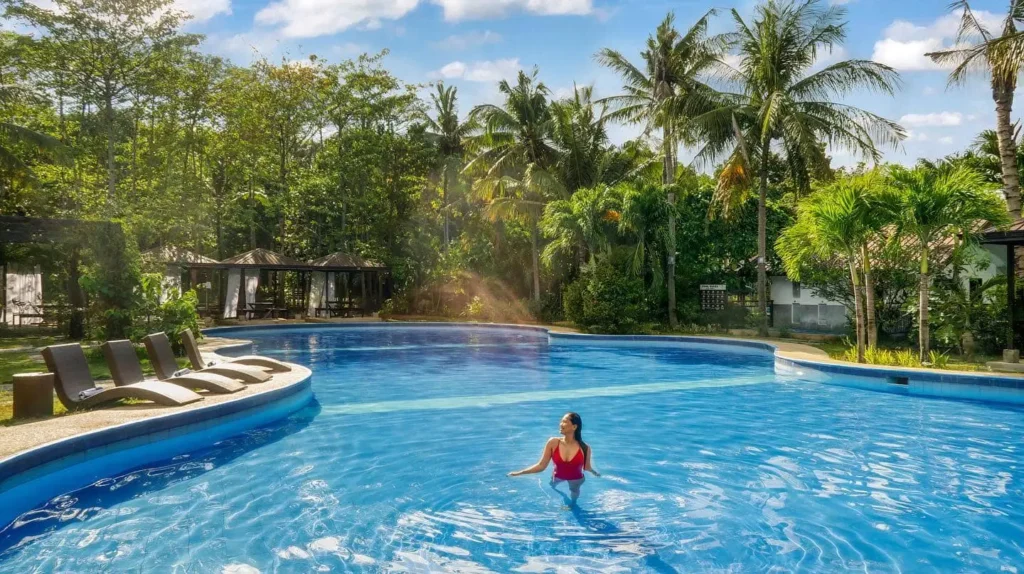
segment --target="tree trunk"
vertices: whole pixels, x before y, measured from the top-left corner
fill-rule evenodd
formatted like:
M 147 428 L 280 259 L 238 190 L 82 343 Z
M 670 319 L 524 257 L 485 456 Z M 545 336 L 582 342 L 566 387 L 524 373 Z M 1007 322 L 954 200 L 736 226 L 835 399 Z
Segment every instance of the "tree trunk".
M 443 251 L 446 256 L 448 254 L 449 244 L 449 220 L 448 197 L 448 181 L 447 166 L 445 166 L 442 175 L 442 208 L 444 212 L 443 233 Z
M 762 336 L 768 336 L 767 292 L 766 253 L 767 249 L 766 226 L 766 205 L 768 178 L 768 157 L 769 147 L 767 141 L 762 147 L 762 157 L 760 173 L 758 209 L 758 274 L 757 285 L 758 309 L 761 315 L 759 319 L 758 334 Z
M 667 270 L 667 286 L 669 325 L 673 330 L 678 327 L 676 307 L 676 282 L 675 278 L 676 256 L 675 216 L 674 212 L 675 194 L 670 191 L 667 195 L 667 201 L 669 205 L 668 221 Z M 673 146 L 673 135 L 667 126 L 663 131 L 664 136 L 663 181 L 666 188 L 674 183 Z
M 993 80 L 993 98 L 995 102 L 997 121 L 997 134 L 1003 182 L 1008 211 L 1014 219 L 1020 218 L 1021 210 L 1020 188 L 1016 152 L 1016 144 L 1014 140 L 1011 116 L 1013 101 L 1013 91 L 1004 87 L 995 85 L 997 81 Z
M 919 338 L 920 360 L 923 362 L 928 360 L 929 356 L 929 312 L 928 308 L 929 300 L 929 286 L 930 282 L 928 258 L 929 258 L 929 247 L 923 247 L 921 256 L 919 290 Z
M 249 199 L 250 219 L 249 223 L 250 249 L 251 250 L 256 248 L 255 227 L 255 221 L 256 215 L 252 177 L 250 175 L 249 184 Z
M 539 258 L 539 230 L 537 222 L 538 221 L 531 221 L 531 251 L 532 261 L 533 283 L 533 300 L 539 302 L 540 298 L 540 280 L 539 275 L 540 271 Z
M 864 277 L 865 305 L 865 325 L 868 347 L 873 348 L 877 347 L 877 331 L 874 280 L 867 242 L 862 245 L 862 265 Z
M 114 115 L 111 97 L 107 97 L 105 105 L 105 113 L 107 126 L 107 157 L 108 179 L 108 204 L 113 205 L 116 193 L 115 141 L 115 134 Z
M 857 360 L 860 364 L 865 362 L 865 340 L 864 317 L 864 300 L 861 289 L 856 262 L 856 258 L 851 253 L 848 265 L 851 276 L 851 281 L 854 295 L 855 313 L 855 321 Z

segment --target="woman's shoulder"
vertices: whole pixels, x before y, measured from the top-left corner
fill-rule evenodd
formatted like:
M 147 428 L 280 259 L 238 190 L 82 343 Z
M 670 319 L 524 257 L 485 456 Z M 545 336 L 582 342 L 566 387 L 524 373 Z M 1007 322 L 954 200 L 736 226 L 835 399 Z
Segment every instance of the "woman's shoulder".
M 558 444 L 562 438 L 558 437 L 550 437 L 546 443 L 547 447 L 551 447 Z

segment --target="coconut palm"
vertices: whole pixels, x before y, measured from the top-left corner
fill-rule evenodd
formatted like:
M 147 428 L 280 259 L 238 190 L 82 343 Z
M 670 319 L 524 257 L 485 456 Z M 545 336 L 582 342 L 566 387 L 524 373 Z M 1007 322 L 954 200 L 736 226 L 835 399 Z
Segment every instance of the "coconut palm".
M 533 297 L 536 302 L 540 300 L 540 235 L 539 222 L 547 202 L 566 196 L 564 188 L 550 172 L 556 163 L 557 153 L 552 138 L 554 124 L 548 99 L 550 92 L 545 85 L 537 80 L 538 73 L 535 68 L 531 74 L 520 71 L 514 85 L 503 79 L 499 84 L 499 91 L 506 99 L 502 106 L 487 104 L 475 107 L 469 117 L 481 127 L 479 133 L 468 141 L 473 157 L 463 171 L 482 176 L 474 184 L 474 190 L 488 205 L 488 215 L 493 218 L 519 219 L 529 226 L 531 238 Z
M 551 108 L 553 124 L 552 138 L 558 154 L 554 171 L 569 193 L 574 193 L 577 189 L 593 187 L 601 183 L 609 160 L 606 124 L 605 105 L 593 102 L 593 86 L 578 87 L 574 86 L 573 96 L 552 103 Z
M 906 134 L 898 124 L 842 102 L 853 91 L 868 90 L 892 96 L 900 83 L 898 73 L 888 66 L 865 60 L 845 60 L 815 70 L 818 59 L 839 47 L 846 37 L 844 11 L 840 6 L 821 7 L 821 0 L 805 0 L 798 3 L 770 0 L 756 7 L 754 21 L 748 25 L 736 10 L 731 11 L 737 30 L 726 37 L 737 52 L 738 66 L 729 70 L 728 77 L 742 87 L 742 93 L 723 93 L 716 108 L 691 120 L 703 131 L 708 142 L 698 153 L 698 161 L 728 155 L 716 189 L 715 204 L 726 208 L 746 198 L 756 175 L 758 202 L 758 305 L 761 316 L 760 333 L 767 334 L 766 211 L 769 167 L 776 144 L 785 154 L 788 165 L 798 167 L 798 181 L 807 171 L 828 167 L 823 142 L 834 148 L 848 149 L 874 162 L 880 161 L 879 145 L 897 146 Z
M 952 239 L 957 234 L 970 235 L 979 231 L 988 224 L 1005 226 L 1010 220 L 1005 203 L 978 171 L 963 166 L 945 165 L 936 168 L 920 166 L 913 169 L 893 168 L 891 183 L 899 197 L 898 211 L 900 231 L 914 238 L 920 250 L 919 273 L 919 348 L 921 361 L 926 361 L 929 356 L 929 301 L 931 270 L 930 265 L 933 249 L 939 242 Z
M 1020 183 L 1017 159 L 1017 143 L 1011 118 L 1014 97 L 1018 76 L 1024 68 L 1024 37 L 1017 31 L 1017 22 L 1024 20 L 1024 0 L 1009 0 L 1007 13 L 1001 22 L 1000 30 L 993 32 L 979 20 L 967 0 L 957 0 L 950 5 L 952 10 L 961 12 L 960 26 L 953 48 L 926 54 L 938 64 L 954 66 L 948 78 L 948 85 L 963 85 L 973 72 L 988 74 L 996 112 L 998 146 L 1004 193 L 1008 211 L 1014 219 L 1019 218 L 1021 213 Z
M 776 243 L 776 250 L 782 259 L 788 276 L 799 281 L 802 268 L 814 262 L 827 262 L 839 257 L 849 270 L 854 303 L 858 362 L 863 362 L 865 346 L 874 344 L 869 335 L 873 327 L 873 299 L 866 301 L 866 291 L 870 294 L 870 288 L 865 290 L 860 276 L 870 277 L 868 245 L 878 232 L 877 211 L 873 197 L 878 180 L 870 176 L 856 176 L 839 179 L 801 201 L 796 223 L 783 232 Z
M 431 94 L 434 118 L 424 112 L 420 119 L 424 122 L 427 134 L 437 148 L 442 188 L 441 208 L 444 214 L 443 233 L 443 247 L 446 254 L 450 241 L 449 227 L 451 204 L 449 197 L 451 182 L 456 181 L 461 170 L 464 153 L 464 139 L 468 137 L 475 128 L 474 122 L 470 121 L 461 122 L 458 115 L 456 86 L 446 87 L 442 81 L 437 86 L 436 94 Z
M 674 204 L 675 198 L 671 186 L 675 178 L 678 145 L 692 140 L 688 118 L 692 114 L 704 111 L 714 92 L 705 82 L 705 78 L 715 70 L 724 45 L 719 38 L 708 35 L 708 22 L 715 11 L 708 11 L 682 36 L 674 27 L 674 15 L 670 12 L 647 41 L 646 49 L 641 53 L 642 66 L 635 65 L 619 52 L 611 49 L 602 49 L 596 56 L 598 62 L 618 73 L 624 81 L 623 94 L 601 100 L 612 108 L 608 119 L 627 123 L 644 125 L 646 135 L 660 129 L 663 164 L 662 177 L 669 204 Z M 668 306 L 670 326 L 677 327 L 675 296 L 675 241 L 674 216 L 670 211 L 668 223 Z

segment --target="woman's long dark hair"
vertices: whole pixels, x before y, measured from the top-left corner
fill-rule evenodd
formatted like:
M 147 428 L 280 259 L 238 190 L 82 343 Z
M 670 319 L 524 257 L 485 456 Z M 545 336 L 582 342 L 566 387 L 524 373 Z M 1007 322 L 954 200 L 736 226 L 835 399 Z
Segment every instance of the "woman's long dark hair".
M 582 440 L 582 431 L 583 425 L 581 417 L 577 412 L 569 412 L 565 415 L 570 418 L 571 423 L 576 426 L 574 433 L 574 439 L 579 443 L 584 455 L 584 465 L 587 461 L 589 446 Z

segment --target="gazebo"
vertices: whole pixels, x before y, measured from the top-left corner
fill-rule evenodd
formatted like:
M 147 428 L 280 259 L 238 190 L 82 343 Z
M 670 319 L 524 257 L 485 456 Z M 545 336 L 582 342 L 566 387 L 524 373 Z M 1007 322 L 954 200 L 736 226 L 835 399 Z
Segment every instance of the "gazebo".
M 207 277 L 204 281 L 200 281 L 199 268 L 193 265 L 198 264 L 217 264 L 216 260 L 176 246 L 166 245 L 143 252 L 140 257 L 144 262 L 152 265 L 161 266 L 164 277 L 161 287 L 160 301 L 163 302 L 171 290 L 182 290 L 183 285 L 187 285 L 191 288 L 195 288 L 201 285 L 206 285 L 206 300 L 200 300 L 200 308 L 209 303 L 209 290 L 213 283 Z M 188 275 L 184 283 L 183 276 L 187 270 Z
M 358 313 L 363 316 L 379 310 L 384 299 L 390 295 L 390 270 L 381 263 L 361 258 L 357 255 L 340 252 L 336 252 L 308 262 L 312 270 L 310 282 L 307 314 L 314 317 L 323 315 L 329 317 L 348 316 Z

